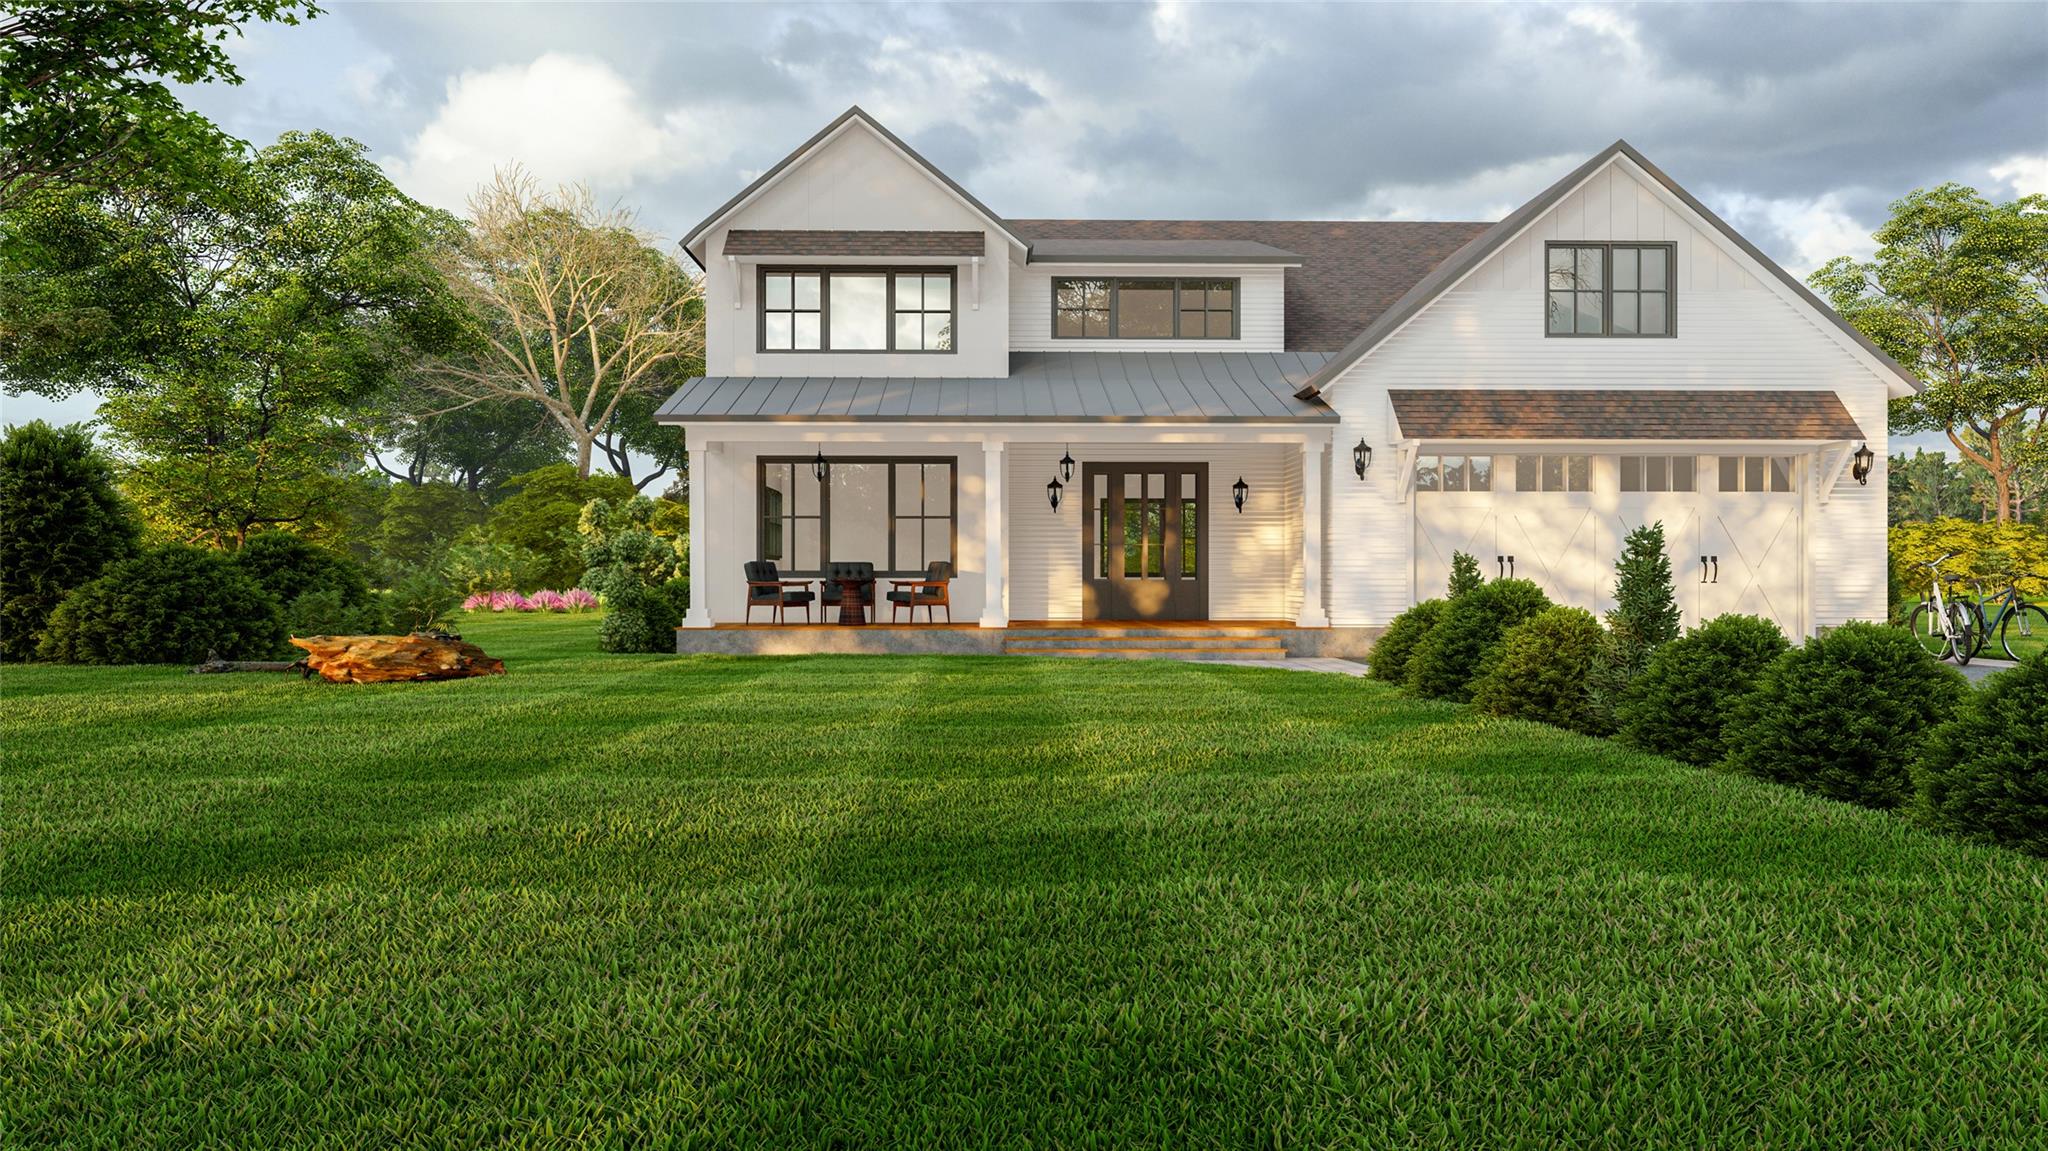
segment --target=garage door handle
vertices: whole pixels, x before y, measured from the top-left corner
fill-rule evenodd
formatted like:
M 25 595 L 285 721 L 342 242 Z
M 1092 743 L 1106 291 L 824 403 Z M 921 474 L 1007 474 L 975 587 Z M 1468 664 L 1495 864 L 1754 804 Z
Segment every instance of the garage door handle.
M 1709 557 L 1705 555 L 1699 557 L 1701 565 L 1701 577 L 1699 582 L 1704 585 L 1709 582 L 1708 575 L 1709 567 L 1708 569 Z
M 1710 557 L 1712 561 L 1713 569 L 1712 583 L 1718 584 L 1718 554 Z
M 1498 553 L 1496 557 L 1497 567 L 1497 578 L 1505 578 L 1506 574 L 1505 561 L 1505 556 Z
M 1512 554 L 1506 557 L 1508 568 L 1508 576 L 1513 579 L 1515 572 L 1514 566 L 1515 564 L 1515 558 Z

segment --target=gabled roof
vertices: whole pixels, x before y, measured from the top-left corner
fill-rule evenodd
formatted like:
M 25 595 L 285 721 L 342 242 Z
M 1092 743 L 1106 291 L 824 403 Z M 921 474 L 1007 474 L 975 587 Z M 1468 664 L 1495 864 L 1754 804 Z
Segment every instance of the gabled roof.
M 1866 437 L 1833 390 L 1497 389 L 1391 389 L 1387 393 L 1403 438 L 1462 440 L 1758 440 L 1847 441 Z
M 702 266 L 693 246 L 712 228 L 763 190 L 775 183 L 810 152 L 830 139 L 851 122 L 855 121 L 878 136 L 913 162 L 988 222 L 990 226 L 1019 248 L 1028 248 L 1028 244 L 1002 219 L 944 173 L 858 106 L 854 105 L 777 163 L 689 231 L 681 241 L 681 248 Z
M 1620 156 L 1624 156 L 1796 294 L 1915 392 L 1924 390 L 1921 381 L 1826 304 L 1797 279 L 1762 252 L 1625 141 L 1620 139 L 1460 248 L 1414 285 L 1335 355 L 1303 388 L 1302 398 L 1313 396 L 1517 235 L 1586 180 Z
M 986 234 L 974 231 L 896 230 L 730 229 L 722 250 L 725 255 L 938 257 L 979 256 L 986 254 Z
M 1118 239 L 1040 238 L 1033 240 L 1028 263 L 1229 264 L 1300 264 L 1304 258 L 1299 254 L 1257 241 L 1222 239 Z

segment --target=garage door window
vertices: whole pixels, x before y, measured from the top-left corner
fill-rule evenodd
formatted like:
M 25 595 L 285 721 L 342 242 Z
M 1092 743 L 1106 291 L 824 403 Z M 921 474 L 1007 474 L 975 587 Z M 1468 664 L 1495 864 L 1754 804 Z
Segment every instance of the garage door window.
M 1719 490 L 1724 493 L 1737 492 L 1791 492 L 1792 488 L 1793 456 L 1721 456 L 1719 460 Z
M 1519 492 L 1581 492 L 1590 491 L 1590 455 L 1531 455 L 1514 457 L 1515 489 Z
M 1697 456 L 1624 456 L 1619 458 L 1619 483 L 1621 492 L 1695 492 L 1697 485 Z
M 1417 457 L 1416 490 L 1420 492 L 1489 492 L 1493 490 L 1494 458 L 1490 456 L 1445 456 L 1432 455 Z

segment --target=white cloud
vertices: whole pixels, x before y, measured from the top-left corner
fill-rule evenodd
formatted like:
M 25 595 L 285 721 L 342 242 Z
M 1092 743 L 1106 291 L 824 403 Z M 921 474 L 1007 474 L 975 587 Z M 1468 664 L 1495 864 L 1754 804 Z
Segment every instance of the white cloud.
M 394 60 L 387 54 L 380 53 L 351 63 L 340 73 L 343 87 L 357 104 L 368 110 L 387 112 L 401 111 L 406 103 L 400 86 L 396 81 Z
M 1711 197 L 1717 212 L 1742 233 L 1766 248 L 1787 270 L 1801 279 L 1835 257 L 1848 256 L 1861 260 L 1871 258 L 1876 247 L 1870 228 L 1856 220 L 1843 206 L 1839 194 L 1831 192 L 1814 198 L 1765 198 L 1743 193 L 1728 193 Z M 1782 239 L 1772 244 L 1771 233 Z
M 430 121 L 408 141 L 403 155 L 383 161 L 396 184 L 420 200 L 459 211 L 469 195 L 496 171 L 517 161 L 543 184 L 585 182 L 604 197 L 640 180 L 661 178 L 689 164 L 724 159 L 712 128 L 718 118 L 650 109 L 611 67 L 597 59 L 549 52 L 527 64 L 464 72 L 447 83 L 446 99 Z
M 2048 194 L 2048 153 L 2015 155 L 2005 162 L 1988 168 L 1990 176 L 2006 185 L 2012 195 Z
M 1437 183 L 1387 185 L 1377 189 L 1357 206 L 1356 213 L 1360 218 L 1400 220 L 1498 220 L 1586 160 L 1582 155 L 1559 155 L 1482 170 L 1457 180 Z

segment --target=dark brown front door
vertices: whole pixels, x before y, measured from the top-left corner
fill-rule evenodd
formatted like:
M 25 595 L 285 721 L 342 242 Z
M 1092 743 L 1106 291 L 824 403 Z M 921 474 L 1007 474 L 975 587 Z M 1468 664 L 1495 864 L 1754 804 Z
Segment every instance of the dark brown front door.
M 1206 580 L 1209 563 L 1207 522 L 1207 464 L 1193 463 L 1101 464 L 1083 464 L 1084 521 L 1083 544 L 1083 618 L 1109 620 L 1199 620 L 1207 618 Z

